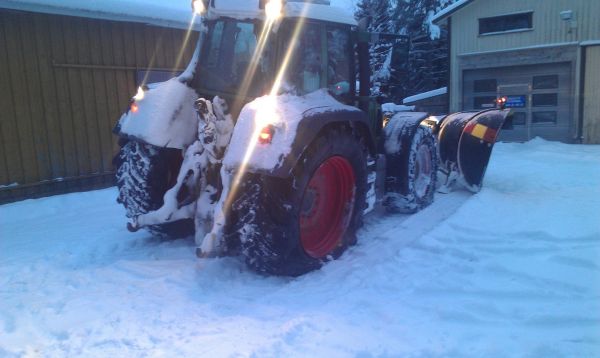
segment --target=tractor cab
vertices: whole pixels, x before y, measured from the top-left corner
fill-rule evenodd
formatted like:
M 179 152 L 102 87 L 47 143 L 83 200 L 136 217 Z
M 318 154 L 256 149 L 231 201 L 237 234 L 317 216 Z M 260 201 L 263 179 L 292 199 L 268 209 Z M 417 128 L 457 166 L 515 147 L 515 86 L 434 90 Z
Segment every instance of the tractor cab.
M 267 94 L 291 93 L 297 95 L 303 95 L 325 87 L 341 102 L 351 105 L 354 101 L 356 69 L 354 50 L 356 23 L 350 14 L 344 14 L 342 9 L 331 7 L 328 1 L 246 1 L 242 4 L 231 4 L 220 1 L 195 0 L 192 7 L 203 16 L 203 29 L 201 36 L 199 56 L 191 86 L 202 96 L 209 98 L 217 95 L 227 100 L 232 106 L 232 112 L 236 115 L 247 102 Z

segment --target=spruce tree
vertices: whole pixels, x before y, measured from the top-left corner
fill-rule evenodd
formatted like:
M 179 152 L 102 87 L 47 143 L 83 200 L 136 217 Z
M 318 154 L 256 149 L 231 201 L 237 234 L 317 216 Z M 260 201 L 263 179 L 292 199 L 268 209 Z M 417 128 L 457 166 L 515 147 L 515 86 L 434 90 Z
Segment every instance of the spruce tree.
M 448 57 L 447 30 L 432 24 L 431 19 L 433 15 L 456 0 L 397 0 L 392 16 L 395 21 L 394 32 L 405 35 L 410 37 L 408 60 L 406 66 L 406 75 L 400 81 L 406 96 L 431 90 L 448 85 Z
M 391 63 L 392 47 L 392 42 L 388 39 L 381 39 L 381 40 L 371 43 L 369 48 L 370 56 L 371 78 L 371 94 L 375 96 L 384 95 L 382 89 L 389 85 L 392 69 Z M 357 11 L 354 15 L 358 21 L 366 17 L 367 25 L 367 31 L 371 33 L 384 34 L 389 34 L 393 33 L 394 25 L 391 19 L 391 13 L 392 7 L 389 0 L 360 0 L 357 6 Z

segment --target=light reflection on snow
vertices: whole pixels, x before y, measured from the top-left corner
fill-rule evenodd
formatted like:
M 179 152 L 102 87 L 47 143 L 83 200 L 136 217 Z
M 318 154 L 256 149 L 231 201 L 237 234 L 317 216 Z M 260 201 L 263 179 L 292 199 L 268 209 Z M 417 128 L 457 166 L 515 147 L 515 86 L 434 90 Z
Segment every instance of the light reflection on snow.
M 144 99 L 145 95 L 144 91 L 141 85 L 140 87 L 139 85 L 136 95 L 132 98 L 136 101 L 140 101 Z

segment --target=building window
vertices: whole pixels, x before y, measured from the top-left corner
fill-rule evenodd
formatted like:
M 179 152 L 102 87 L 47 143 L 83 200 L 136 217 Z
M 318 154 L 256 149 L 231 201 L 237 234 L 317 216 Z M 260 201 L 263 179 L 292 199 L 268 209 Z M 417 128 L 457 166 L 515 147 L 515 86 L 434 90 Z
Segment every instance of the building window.
M 533 94 L 532 97 L 532 105 L 535 107 L 540 107 L 557 106 L 558 104 L 558 95 L 555 93 L 552 93 L 548 94 Z
M 534 76 L 533 79 L 533 89 L 557 89 L 559 84 L 558 75 L 545 75 L 543 76 Z
M 477 109 L 482 109 L 493 108 L 497 105 L 495 103 L 496 97 L 494 96 L 477 96 L 479 97 L 474 97 L 474 108 Z
M 512 31 L 519 31 L 533 29 L 533 12 L 524 13 L 484 18 L 479 19 L 479 35 L 500 33 Z
M 497 88 L 497 80 L 495 79 L 485 79 L 481 80 L 475 80 L 474 83 L 474 92 L 478 93 L 485 92 L 496 92 Z
M 513 112 L 512 117 L 512 124 L 515 125 L 519 125 L 523 126 L 526 125 L 527 112 Z
M 535 123 L 545 123 L 556 124 L 557 122 L 557 112 L 555 111 L 547 111 L 543 112 L 533 112 L 532 115 L 532 122 Z

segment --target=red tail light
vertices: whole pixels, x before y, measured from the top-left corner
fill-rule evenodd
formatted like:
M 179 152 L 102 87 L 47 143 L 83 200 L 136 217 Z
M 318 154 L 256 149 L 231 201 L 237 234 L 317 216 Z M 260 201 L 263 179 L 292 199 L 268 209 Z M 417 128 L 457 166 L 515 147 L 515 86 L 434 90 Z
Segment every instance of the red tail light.
M 272 140 L 274 133 L 274 129 L 272 125 L 270 125 L 265 127 L 260 131 L 258 141 L 261 144 L 270 144 Z

